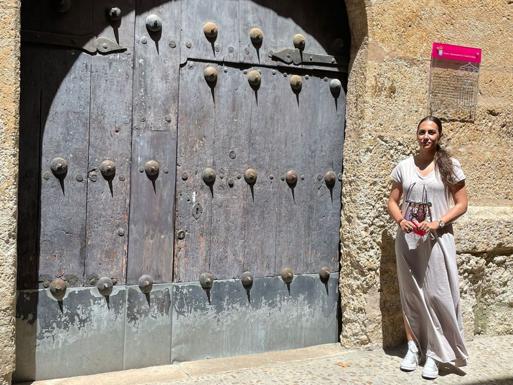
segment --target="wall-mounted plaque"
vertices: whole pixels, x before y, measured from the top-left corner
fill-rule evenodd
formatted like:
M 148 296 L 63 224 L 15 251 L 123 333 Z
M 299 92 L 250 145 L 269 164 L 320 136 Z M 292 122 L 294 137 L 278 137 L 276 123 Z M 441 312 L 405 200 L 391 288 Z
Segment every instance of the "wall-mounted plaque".
M 429 91 L 429 109 L 431 114 L 447 120 L 473 121 L 475 117 L 477 102 L 479 70 L 481 59 L 481 49 L 440 43 L 433 43 L 432 48 Z

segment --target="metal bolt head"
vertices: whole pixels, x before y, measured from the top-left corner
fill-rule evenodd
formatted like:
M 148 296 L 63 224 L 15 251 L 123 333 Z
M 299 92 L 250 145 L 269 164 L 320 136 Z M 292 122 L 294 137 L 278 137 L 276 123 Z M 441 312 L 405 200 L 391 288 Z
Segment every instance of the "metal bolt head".
M 106 277 L 102 277 L 96 282 L 96 286 L 98 290 L 102 295 L 107 297 L 108 296 L 112 293 L 113 287 L 113 282 L 110 278 Z
M 169 45 L 170 48 L 176 48 L 176 42 L 174 41 L 170 41 L 168 45 Z
M 264 35 L 262 30 L 258 27 L 250 28 L 249 35 L 252 43 L 255 47 L 256 48 L 260 48 L 263 42 Z
M 82 175 L 76 175 L 76 181 L 79 182 L 83 182 L 83 178 Z
M 338 79 L 332 79 L 329 84 L 330 90 L 330 91 L 335 98 L 337 98 L 340 94 L 342 87 L 341 81 Z
M 261 84 L 261 75 L 259 71 L 255 70 L 251 70 L 247 75 L 248 81 L 251 87 L 255 90 L 259 89 L 259 88 Z
M 203 31 L 205 36 L 208 40 L 212 42 L 216 40 L 218 35 L 218 26 L 213 22 L 208 22 L 203 25 Z
M 64 280 L 60 278 L 56 278 L 50 282 L 50 287 L 49 289 L 52 295 L 58 300 L 62 300 L 64 297 L 67 288 L 67 284 Z
M 253 276 L 252 275 L 248 270 L 241 275 L 241 282 L 244 288 L 249 289 L 252 287 L 254 280 Z
M 121 19 L 121 15 L 122 13 L 120 8 L 118 7 L 113 7 L 108 10 L 108 16 L 111 21 L 118 21 Z
M 282 279 L 286 284 L 290 284 L 292 282 L 294 275 L 292 268 L 286 267 L 282 269 L 280 274 Z
M 150 160 L 145 163 L 144 168 L 145 171 L 147 175 L 151 180 L 151 178 L 155 178 L 159 175 L 160 166 L 159 162 L 155 160 Z
M 138 283 L 140 289 L 144 294 L 148 294 L 151 292 L 153 285 L 153 278 L 149 275 L 145 274 L 140 277 Z
M 200 275 L 199 279 L 201 287 L 205 290 L 210 290 L 213 286 L 214 281 L 214 277 L 212 273 L 208 272 L 205 272 Z
M 51 162 L 50 167 L 53 174 L 58 178 L 63 178 L 66 176 L 68 169 L 68 162 L 64 159 L 60 157 L 55 157 Z
M 204 70 L 204 77 L 209 86 L 213 87 L 215 86 L 217 82 L 218 72 L 216 68 L 212 66 L 207 66 Z
M 118 236 L 124 236 L 125 234 L 125 232 L 123 228 L 119 228 L 117 232 Z
M 162 21 L 160 17 L 154 14 L 151 14 L 147 16 L 146 21 L 146 27 L 149 32 L 160 32 L 162 29 Z
M 301 91 L 302 87 L 302 77 L 298 75 L 292 75 L 289 80 L 291 88 L 292 88 L 293 92 L 297 94 L 298 93 Z
M 298 179 L 298 175 L 296 171 L 294 170 L 288 170 L 286 174 L 285 179 L 288 185 L 292 188 L 296 186 Z
M 102 161 L 99 167 L 100 171 L 102 175 L 105 179 L 111 179 L 115 176 L 116 170 L 116 168 L 115 163 L 111 160 L 106 160 Z
M 335 172 L 333 171 L 329 171 L 325 173 L 324 179 L 326 184 L 328 188 L 333 188 L 336 182 L 337 178 L 337 176 Z
M 186 181 L 188 178 L 188 174 L 187 172 L 183 172 L 181 177 L 183 181 Z
M 236 152 L 233 150 L 232 149 L 229 153 L 229 158 L 231 159 L 235 159 L 236 157 Z
M 208 167 L 204 169 L 202 173 L 202 178 L 205 184 L 209 185 L 213 185 L 215 183 L 216 175 L 216 171 L 211 168 Z
M 257 179 L 257 172 L 255 169 L 249 168 L 244 173 L 244 178 L 247 183 L 252 186 L 253 185 L 256 183 Z
M 183 240 L 184 239 L 186 234 L 184 230 L 178 230 L 177 233 L 177 237 L 179 240 Z
M 185 47 L 189 49 L 192 48 L 192 43 L 188 41 L 187 41 L 185 45 L 187 46 Z
M 319 276 L 320 280 L 324 283 L 326 283 L 329 281 L 330 277 L 331 271 L 329 267 L 328 267 L 325 266 L 320 269 Z
M 304 36 L 301 34 L 295 34 L 293 37 L 293 41 L 294 47 L 300 50 L 304 50 L 306 44 L 306 40 Z

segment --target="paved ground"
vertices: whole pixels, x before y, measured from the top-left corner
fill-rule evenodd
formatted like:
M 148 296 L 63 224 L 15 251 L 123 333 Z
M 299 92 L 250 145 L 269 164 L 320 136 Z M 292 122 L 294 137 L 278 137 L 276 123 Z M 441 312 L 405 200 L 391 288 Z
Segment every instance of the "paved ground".
M 127 371 L 49 381 L 34 382 L 33 385 L 166 385 L 240 385 L 269 385 L 273 384 L 288 385 L 360 384 L 371 385 L 398 384 L 418 384 L 513 385 L 513 335 L 499 337 L 476 337 L 468 345 L 471 360 L 469 365 L 460 372 L 441 370 L 442 374 L 437 380 L 431 381 L 421 379 L 421 367 L 410 373 L 401 372 L 398 368 L 403 351 L 385 352 L 381 349 L 371 350 L 345 350 L 337 344 L 323 345 L 309 348 L 222 359 L 215 359 Z

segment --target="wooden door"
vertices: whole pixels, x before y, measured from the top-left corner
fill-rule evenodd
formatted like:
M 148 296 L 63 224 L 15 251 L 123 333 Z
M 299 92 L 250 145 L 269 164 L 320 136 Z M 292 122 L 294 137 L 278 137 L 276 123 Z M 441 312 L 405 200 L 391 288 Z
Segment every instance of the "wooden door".
M 343 2 L 331 0 L 325 2 L 253 0 L 23 0 L 22 11 L 19 214 L 18 221 L 17 380 L 46 379 L 210 357 L 250 353 L 337 341 L 339 333 L 337 288 L 347 59 L 349 37 Z M 197 282 L 203 273 L 212 273 L 216 281 L 211 293 Z M 256 284 L 248 289 L 239 279 L 248 271 Z M 279 273 L 289 267 L 295 277 L 285 285 Z M 332 273 L 318 278 L 322 266 Z

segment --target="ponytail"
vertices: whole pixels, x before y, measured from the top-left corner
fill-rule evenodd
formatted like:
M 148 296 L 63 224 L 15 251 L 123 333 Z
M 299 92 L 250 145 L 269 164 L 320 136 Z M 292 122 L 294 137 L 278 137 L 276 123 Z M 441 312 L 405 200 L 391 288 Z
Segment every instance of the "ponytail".
M 436 149 L 435 160 L 436 168 L 440 174 L 441 179 L 443 183 L 446 188 L 450 185 L 452 185 L 456 183 L 454 171 L 454 166 L 449 153 L 438 144 L 437 145 Z

